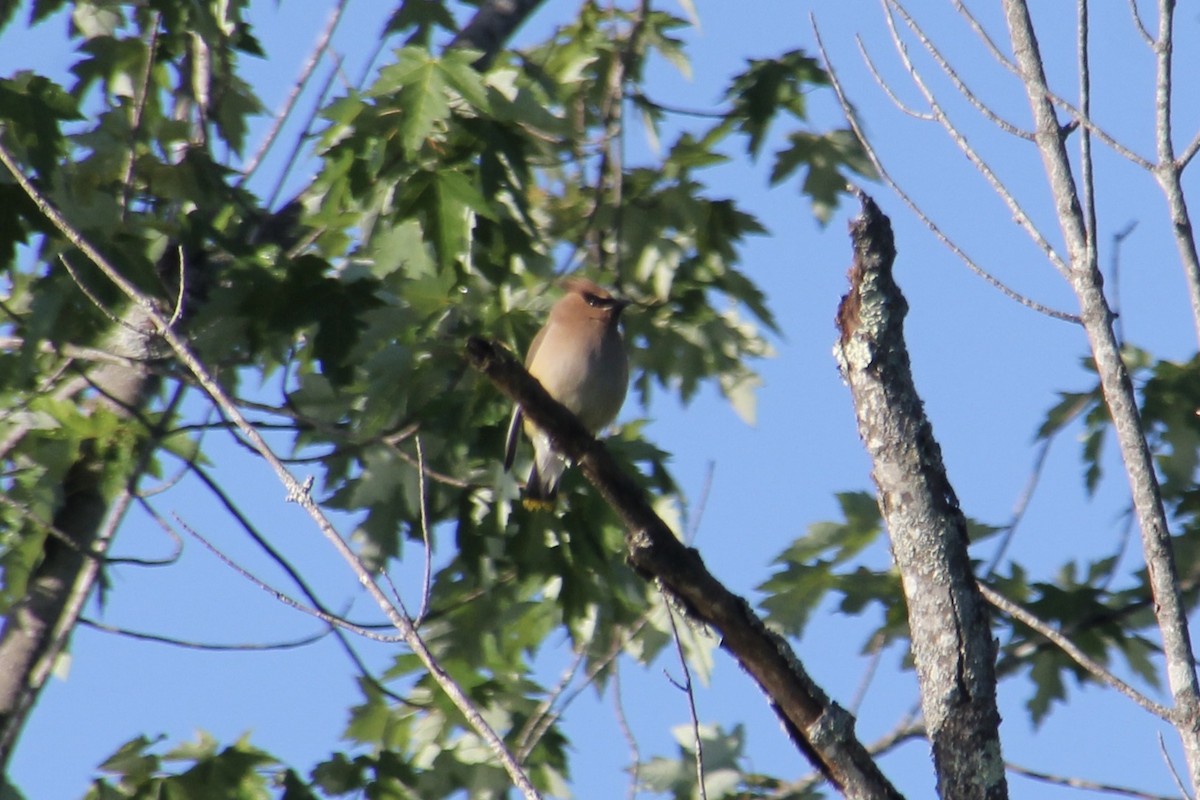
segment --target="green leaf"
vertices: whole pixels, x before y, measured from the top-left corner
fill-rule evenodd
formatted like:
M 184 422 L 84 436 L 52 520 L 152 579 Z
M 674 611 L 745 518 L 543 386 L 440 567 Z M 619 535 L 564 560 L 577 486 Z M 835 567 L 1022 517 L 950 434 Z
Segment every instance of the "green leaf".
M 798 50 L 792 50 L 776 58 L 750 60 L 748 68 L 733 79 L 725 97 L 734 105 L 728 116 L 742 133 L 748 136 L 747 151 L 753 158 L 757 156 L 764 142 L 772 120 L 781 111 L 786 111 L 801 121 L 807 117 L 806 94 L 810 85 L 828 85 L 828 78 L 817 61 Z
M 401 117 L 397 127 L 403 147 L 410 153 L 416 153 L 425 141 L 433 135 L 436 126 L 449 116 L 450 108 L 446 94 L 445 74 L 438 68 L 438 60 L 421 47 L 406 47 L 398 50 L 396 63 L 381 70 L 380 80 L 373 90 L 373 94 L 396 92 L 396 112 Z
M 6 140 L 20 152 L 41 176 L 50 177 L 57 161 L 66 151 L 67 143 L 60 129 L 61 122 L 80 119 L 81 115 L 73 98 L 57 84 L 46 78 L 27 71 L 21 71 L 9 79 L 0 79 L 0 122 L 4 123 Z
M 411 45 L 430 46 L 433 33 L 439 28 L 455 33 L 459 29 L 453 15 L 442 0 L 407 0 L 400 4 L 389 18 L 384 28 L 384 34 L 401 33 L 413 30 L 406 43 Z

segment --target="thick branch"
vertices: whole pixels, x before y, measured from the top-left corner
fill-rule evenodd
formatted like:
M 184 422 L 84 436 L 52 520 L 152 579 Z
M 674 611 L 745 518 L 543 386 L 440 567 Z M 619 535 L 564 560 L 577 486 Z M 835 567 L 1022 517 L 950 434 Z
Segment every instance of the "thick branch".
M 853 395 L 859 431 L 874 465 L 872 472 L 907 602 L 913 654 L 921 687 L 922 704 L 937 771 L 939 793 L 943 798 L 993 800 L 1008 797 L 999 734 L 1000 717 L 996 704 L 995 649 L 986 606 L 976 586 L 967 548 L 966 522 L 942 464 L 941 453 L 913 382 L 901 326 L 908 307 L 891 274 L 895 253 L 891 224 L 868 196 L 860 195 L 864 212 L 850 224 L 855 256 L 849 277 L 851 286 L 838 311 L 840 340 L 835 350 L 841 371 Z
M 507 41 L 521 24 L 536 10 L 543 0 L 491 0 L 482 5 L 480 9 L 452 41 L 451 47 L 465 47 L 482 51 L 482 56 L 475 62 L 478 68 L 485 69 L 490 65 Z
M 110 507 L 111 498 L 103 490 L 106 466 L 101 455 L 86 447 L 78 461 L 69 468 L 63 487 L 63 501 L 51 523 L 68 541 L 47 537 L 41 560 L 31 577 L 25 594 L 6 614 L 0 634 L 0 775 L 4 772 L 24 724 L 57 660 L 65 650 L 71 633 L 99 574 L 101 559 L 124 512 L 126 503 Z M 117 416 L 129 418 L 147 395 L 156 378 L 148 358 L 149 342 L 137 336 L 145 321 L 136 308 L 126 320 L 129 328 L 117 327 L 111 349 L 124 363 L 108 363 L 94 369 L 88 379 Z
M 626 528 L 626 557 L 638 574 L 657 580 L 684 605 L 692 616 L 719 632 L 721 644 L 757 682 L 794 743 L 826 778 L 849 798 L 900 798 L 899 794 L 882 774 L 854 733 L 854 717 L 834 702 L 815 684 L 785 640 L 767 628 L 743 598 L 731 592 L 708 571 L 696 549 L 686 547 L 653 511 L 643 490 L 617 464 L 605 447 L 591 436 L 568 410 L 552 399 L 511 353 L 490 341 L 474 337 L 467 342 L 466 357 L 507 396 L 521 405 L 527 418 L 548 433 L 558 449 L 572 459 L 620 517 Z

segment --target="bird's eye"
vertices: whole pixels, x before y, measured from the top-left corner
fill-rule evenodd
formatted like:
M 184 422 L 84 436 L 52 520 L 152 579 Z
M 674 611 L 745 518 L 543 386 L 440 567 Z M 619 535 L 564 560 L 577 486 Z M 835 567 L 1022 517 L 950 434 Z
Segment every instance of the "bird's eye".
M 584 293 L 584 298 L 588 305 L 595 308 L 602 308 L 611 305 L 611 299 L 602 297 L 591 293 Z

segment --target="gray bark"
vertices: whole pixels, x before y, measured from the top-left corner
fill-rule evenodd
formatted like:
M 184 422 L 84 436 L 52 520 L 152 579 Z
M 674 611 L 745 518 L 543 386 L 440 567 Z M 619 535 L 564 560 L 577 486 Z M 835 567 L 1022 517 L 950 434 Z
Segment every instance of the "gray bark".
M 0 775 L 5 771 L 20 732 L 56 662 L 66 648 L 81 611 L 96 582 L 109 541 L 124 507 L 110 507 L 113 498 L 103 493 L 102 482 L 106 468 L 101 455 L 87 451 L 69 470 L 63 488 L 63 503 L 51 523 L 66 541 L 52 536 L 47 537 L 42 559 L 30 578 L 26 595 L 11 608 L 0 627 Z M 149 364 L 153 349 L 149 338 L 135 332 L 145 329 L 139 312 L 126 318 L 127 328 L 119 328 L 108 350 L 131 361 L 129 365 L 107 364 L 94 370 L 88 379 L 101 402 L 122 418 L 130 418 L 142 404 L 156 380 Z
M 851 286 L 838 311 L 840 339 L 835 351 L 841 372 L 853 396 L 859 432 L 872 461 L 872 473 L 906 599 L 913 654 L 921 689 L 922 706 L 933 753 L 940 797 L 956 800 L 1000 800 L 1008 795 L 999 734 L 1000 717 L 996 703 L 995 645 L 989 623 L 987 606 L 977 588 L 968 553 L 967 527 L 912 377 L 902 328 L 908 306 L 892 276 L 895 249 L 890 223 L 869 197 L 862 195 L 863 213 L 850 224 L 855 256 L 849 277 Z
M 1055 203 L 1058 220 L 1069 252 L 1070 278 L 1096 366 L 1104 399 L 1111 415 L 1139 524 L 1156 620 L 1159 626 L 1169 685 L 1175 702 L 1176 726 L 1187 761 L 1193 793 L 1200 789 L 1200 689 L 1170 533 L 1150 449 L 1146 441 L 1134 391 L 1113 326 L 1114 315 L 1105 296 L 1095 249 L 1088 246 L 1088 235 L 1072 170 L 1050 95 L 1039 46 L 1027 5 L 1023 0 L 1004 0 L 1004 8 L 1015 59 L 1029 100 L 1035 125 L 1035 136 Z M 1161 12 L 1168 15 L 1173 3 L 1164 1 Z

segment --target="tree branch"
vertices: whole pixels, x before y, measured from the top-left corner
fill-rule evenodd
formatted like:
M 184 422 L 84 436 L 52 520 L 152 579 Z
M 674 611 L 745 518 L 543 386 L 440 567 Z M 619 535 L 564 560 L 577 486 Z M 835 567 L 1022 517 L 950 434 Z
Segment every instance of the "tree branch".
M 474 336 L 467 341 L 466 356 L 469 362 L 523 409 L 527 419 L 548 433 L 556 449 L 572 459 L 622 520 L 626 530 L 626 558 L 640 576 L 657 581 L 683 605 L 692 617 L 712 627 L 721 635 L 721 644 L 762 688 L 792 741 L 835 787 L 851 798 L 897 798 L 901 796 L 883 775 L 854 733 L 854 718 L 825 695 L 808 674 L 786 641 L 766 627 L 743 598 L 731 592 L 707 570 L 697 550 L 686 547 L 652 509 L 643 490 L 620 468 L 604 446 L 595 440 L 569 411 L 550 397 L 514 356 L 500 345 Z
M 902 327 L 907 305 L 891 275 L 895 249 L 890 223 L 868 196 L 860 193 L 863 213 L 850 224 L 855 256 L 849 276 L 851 287 L 838 310 L 840 340 L 835 349 L 839 368 L 853 395 L 859 432 L 873 463 L 872 473 L 907 603 L 913 655 L 921 687 L 922 705 L 932 747 L 940 797 L 1006 799 L 1007 789 L 999 735 L 1000 716 L 996 704 L 995 648 L 986 607 L 976 585 L 967 546 L 966 522 L 942 464 L 941 452 L 913 382 Z
M 1200 691 L 1171 539 L 1152 457 L 1144 435 L 1134 390 L 1114 332 L 1112 311 L 1103 292 L 1103 281 L 1094 252 L 1087 247 L 1088 237 L 1072 170 L 1052 104 L 1033 25 L 1025 0 L 1004 0 L 1005 14 L 1018 67 L 1033 113 L 1039 146 L 1070 260 L 1069 280 L 1076 295 L 1100 380 L 1103 396 L 1110 411 L 1138 517 L 1156 619 L 1161 632 L 1169 684 L 1176 703 L 1176 728 L 1182 740 L 1194 791 L 1200 787 Z M 1161 23 L 1169 30 L 1169 20 Z
M 478 69 L 486 69 L 494 60 L 506 42 L 516 30 L 541 4 L 544 0 L 488 0 L 451 42 L 451 47 L 461 47 L 479 50 L 482 54 L 475 64 Z

